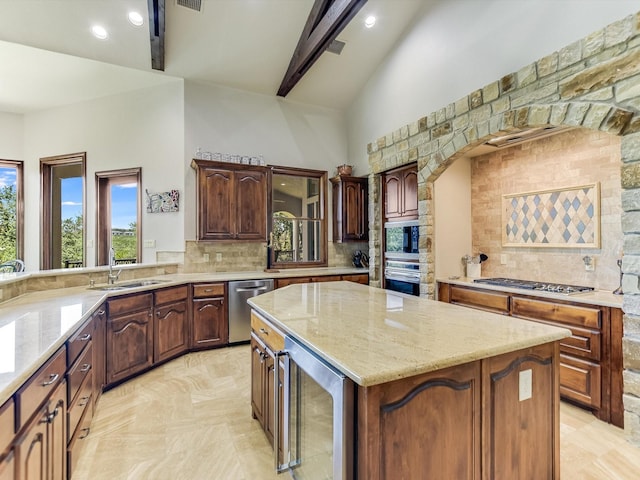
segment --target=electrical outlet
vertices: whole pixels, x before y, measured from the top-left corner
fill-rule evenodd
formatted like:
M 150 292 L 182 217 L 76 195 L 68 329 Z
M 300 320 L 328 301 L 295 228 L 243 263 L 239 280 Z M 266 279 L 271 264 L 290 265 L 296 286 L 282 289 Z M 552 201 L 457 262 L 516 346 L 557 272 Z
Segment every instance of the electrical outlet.
M 221 262 L 222 260 L 222 253 L 218 252 L 217 254 L 216 252 L 216 262 Z
M 532 369 L 521 371 L 519 373 L 519 401 L 523 401 L 532 398 Z
M 203 254 L 203 260 L 208 263 L 210 258 L 208 253 L 204 253 L 206 254 Z
M 505 254 L 501 254 L 500 257 L 500 264 L 502 265 L 506 265 L 507 263 L 507 255 Z
M 144 243 L 144 247 L 147 248 L 155 248 L 156 244 L 155 240 L 145 240 Z
M 585 265 L 585 271 L 591 272 L 595 271 L 595 258 L 592 257 L 590 262 L 587 264 L 586 262 Z

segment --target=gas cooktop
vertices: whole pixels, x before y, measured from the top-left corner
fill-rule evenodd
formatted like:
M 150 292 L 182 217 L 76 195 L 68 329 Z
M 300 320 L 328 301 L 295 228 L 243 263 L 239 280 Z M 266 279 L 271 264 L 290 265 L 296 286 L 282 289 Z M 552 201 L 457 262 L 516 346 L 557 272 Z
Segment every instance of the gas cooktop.
M 566 295 L 594 291 L 593 287 L 552 283 L 514 279 L 497 277 L 495 278 L 483 278 L 475 279 L 473 283 L 479 283 L 491 285 L 540 291 L 564 294 Z

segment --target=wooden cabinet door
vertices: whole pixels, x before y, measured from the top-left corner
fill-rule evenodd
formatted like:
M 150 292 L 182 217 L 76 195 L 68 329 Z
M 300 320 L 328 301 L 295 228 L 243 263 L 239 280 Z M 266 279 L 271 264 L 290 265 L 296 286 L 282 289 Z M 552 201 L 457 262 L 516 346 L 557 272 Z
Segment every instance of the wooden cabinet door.
M 273 354 L 269 349 L 265 349 L 264 376 L 264 395 L 263 399 L 264 403 L 264 427 L 266 435 L 272 445 L 273 445 L 275 429 L 275 399 L 274 395 L 275 367 L 275 359 Z
M 5 456 L 0 462 L 0 480 L 16 480 L 16 466 L 14 450 L 12 448 Z
M 391 172 L 384 175 L 384 195 L 385 219 L 390 219 L 397 218 L 402 216 L 402 180 L 399 172 L 392 173 Z
M 154 333 L 155 337 L 154 346 L 154 362 L 159 362 L 181 354 L 187 351 L 189 346 L 188 337 L 188 325 L 187 304 L 186 299 L 178 302 L 156 308 L 155 313 L 155 320 Z
M 17 441 L 15 446 L 16 464 L 18 475 L 16 480 L 48 480 L 46 469 L 47 465 L 47 424 L 48 412 L 45 406 L 36 416 Z
M 264 367 L 266 359 L 265 349 L 261 343 L 257 340 L 255 335 L 251 333 L 250 343 L 251 351 L 251 398 L 252 414 L 257 420 L 264 429 Z
M 51 480 L 66 480 L 66 458 L 67 436 L 67 424 L 66 420 L 67 406 L 67 394 L 65 381 L 62 381 L 54 392 L 49 402 L 48 417 L 48 432 L 47 436 L 48 448 L 48 469 Z
M 418 218 L 418 192 L 417 171 L 414 166 L 413 168 L 401 171 L 402 179 L 402 216 L 405 218 Z
M 266 233 L 267 205 L 267 179 L 266 172 L 260 171 L 239 171 L 235 173 L 236 231 L 236 237 L 240 240 L 262 240 L 266 241 L 267 237 Z
M 219 168 L 208 167 L 201 169 L 198 175 L 198 238 L 204 240 L 229 239 L 233 238 L 235 230 L 234 175 L 232 171 Z
M 483 360 L 483 367 L 483 444 L 485 451 L 483 457 L 483 479 L 559 479 L 559 403 L 557 362 L 559 345 L 551 343 Z
M 228 342 L 228 326 L 226 304 L 223 297 L 211 298 L 194 299 L 193 304 L 192 333 L 191 344 L 192 348 L 207 348 L 226 345 Z
M 344 228 L 343 237 L 344 240 L 360 241 L 368 241 L 368 235 L 367 188 L 362 182 L 352 181 L 347 181 L 344 185 L 344 215 L 343 224 Z
M 107 358 L 106 377 L 107 384 L 111 384 L 151 367 L 153 362 L 153 336 L 152 332 L 153 324 L 151 320 L 152 313 L 149 309 L 138 312 L 111 318 L 107 321 L 106 338 Z

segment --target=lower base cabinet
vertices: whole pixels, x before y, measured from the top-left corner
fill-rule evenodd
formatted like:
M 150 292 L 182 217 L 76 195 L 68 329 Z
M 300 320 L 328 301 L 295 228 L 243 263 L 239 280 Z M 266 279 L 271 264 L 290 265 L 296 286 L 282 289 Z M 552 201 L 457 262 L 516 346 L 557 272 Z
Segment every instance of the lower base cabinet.
M 15 480 L 16 471 L 15 458 L 14 450 L 12 449 L 3 456 L 0 460 L 0 480 Z

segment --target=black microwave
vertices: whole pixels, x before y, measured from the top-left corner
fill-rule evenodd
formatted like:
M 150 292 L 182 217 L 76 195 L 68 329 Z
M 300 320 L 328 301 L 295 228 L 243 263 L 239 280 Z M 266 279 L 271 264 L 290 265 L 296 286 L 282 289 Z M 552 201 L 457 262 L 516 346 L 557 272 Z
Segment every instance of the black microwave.
M 408 255 L 417 256 L 419 252 L 419 225 L 416 219 L 411 221 L 389 222 L 385 223 L 385 252 L 386 256 L 400 255 L 403 256 Z

